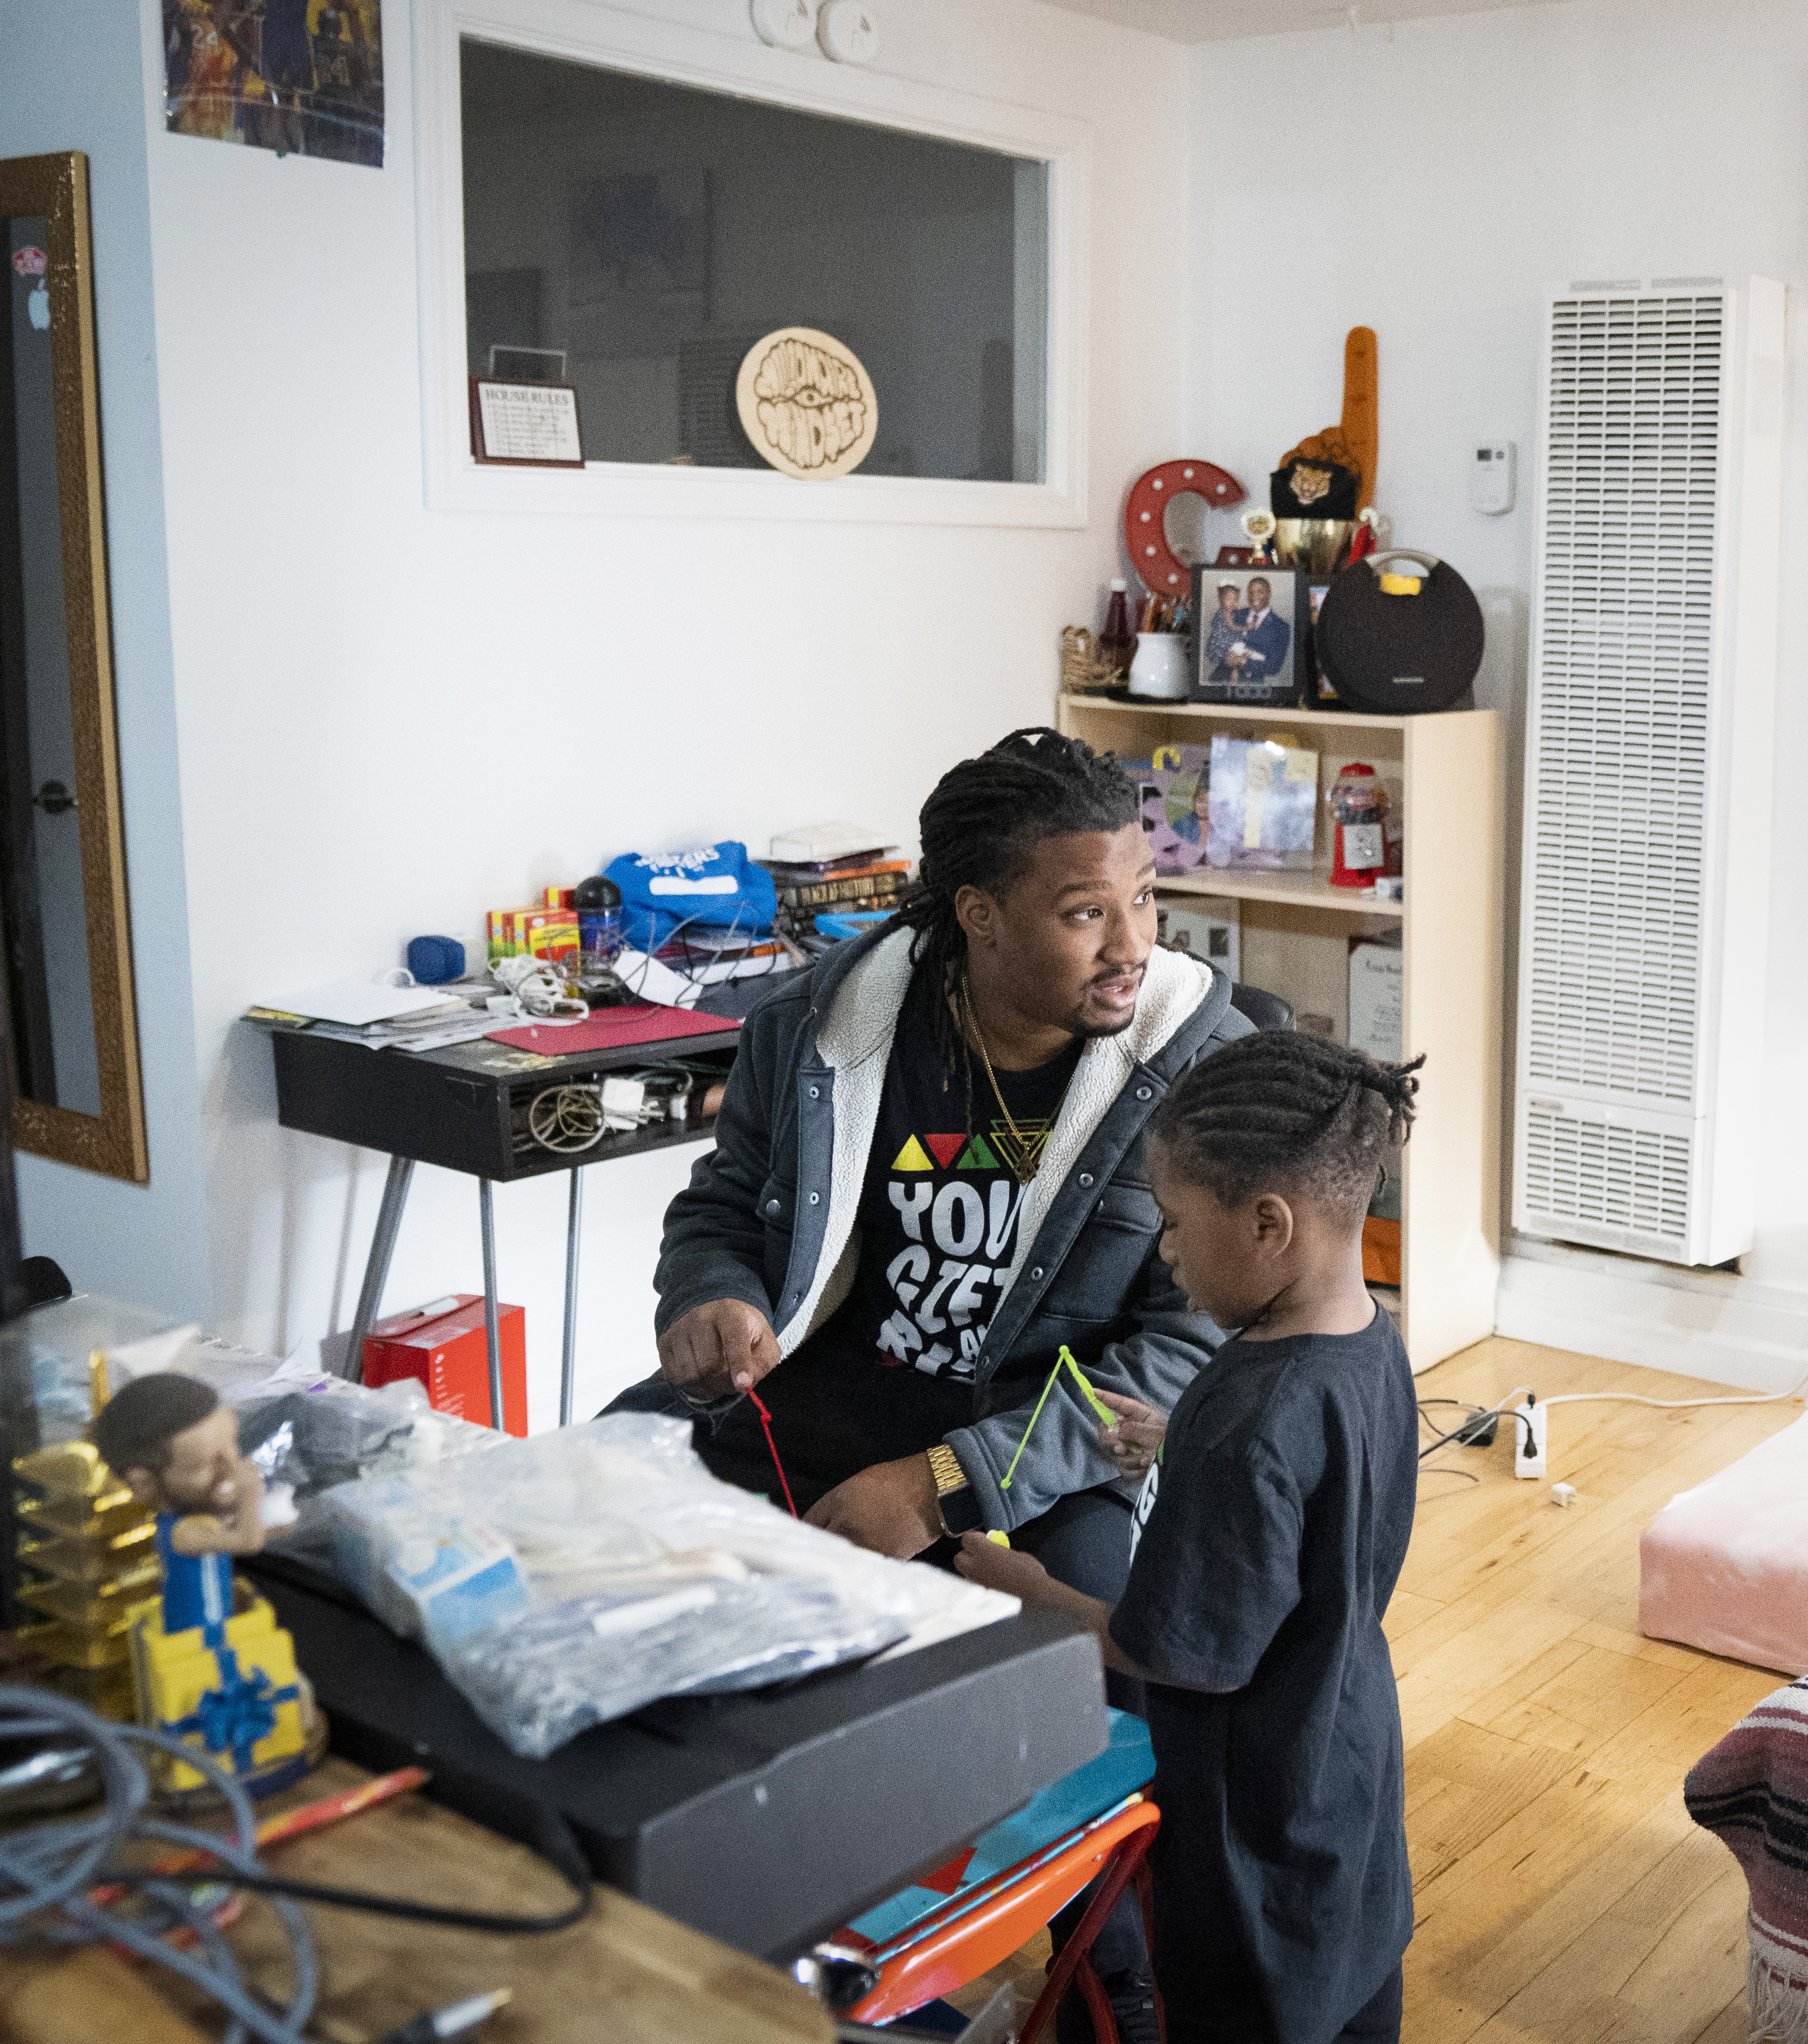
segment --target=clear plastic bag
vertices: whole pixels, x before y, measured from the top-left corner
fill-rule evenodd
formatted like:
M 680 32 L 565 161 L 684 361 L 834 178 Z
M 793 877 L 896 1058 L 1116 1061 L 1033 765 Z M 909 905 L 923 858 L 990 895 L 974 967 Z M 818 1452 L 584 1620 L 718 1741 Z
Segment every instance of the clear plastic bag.
M 281 1551 L 332 1573 L 335 1567 L 332 1523 L 317 1503 L 324 1493 L 362 1478 L 403 1474 L 490 1451 L 502 1438 L 491 1430 L 433 1410 L 424 1388 L 412 1377 L 374 1389 L 311 1371 L 275 1377 L 238 1403 L 240 1450 L 259 1466 L 269 1488 L 289 1485 L 296 1496 L 297 1522 L 278 1535 Z
M 688 1424 L 654 1416 L 623 1413 L 520 1441 L 495 1435 L 496 1450 L 328 1492 L 319 1501 L 333 1522 L 341 1573 L 397 1630 L 418 1630 L 450 1677 L 498 1735 L 523 1756 L 543 1757 L 589 1726 L 618 1718 L 662 1696 L 754 1686 L 987 1623 L 1015 1611 L 1017 1602 L 939 1570 L 873 1555 L 712 1477 L 692 1450 Z M 481 1577 L 479 1558 L 505 1552 L 526 1585 L 526 1600 L 489 1623 L 472 1600 L 443 1598 L 438 1586 L 465 1571 L 495 1591 L 504 1578 Z M 424 1543 L 442 1543 L 437 1566 Z
M 615 1719 L 662 1696 L 752 1688 L 875 1653 L 902 1639 L 905 1628 L 895 1619 L 877 1614 L 862 1618 L 832 1585 L 817 1578 L 754 1577 L 744 1581 L 702 1581 L 636 1596 L 595 1593 L 532 1608 L 518 1618 L 435 1646 L 443 1668 L 478 1713 L 519 1754 L 541 1758 L 586 1728 Z
M 176 1328 L 168 1314 L 99 1294 L 80 1294 L 40 1305 L 8 1324 L 1 1336 L 15 1369 L 29 1375 L 35 1409 L 36 1439 L 6 1442 L 6 1452 L 14 1455 L 82 1438 L 94 1414 L 90 1359 L 94 1353 L 166 1341 L 172 1354 L 192 1345 L 193 1328 Z
M 367 1474 L 405 1472 L 488 1449 L 499 1439 L 491 1430 L 433 1410 L 420 1384 L 410 1377 L 376 1389 L 329 1376 L 314 1376 L 292 1383 L 275 1381 L 238 1404 L 240 1450 L 259 1463 L 267 1481 L 287 1482 L 303 1498 Z

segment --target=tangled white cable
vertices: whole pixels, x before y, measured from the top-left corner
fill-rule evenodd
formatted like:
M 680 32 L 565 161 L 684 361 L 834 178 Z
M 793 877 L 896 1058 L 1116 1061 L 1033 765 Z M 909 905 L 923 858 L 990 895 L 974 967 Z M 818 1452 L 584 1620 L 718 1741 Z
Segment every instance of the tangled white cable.
M 528 955 L 499 960 L 492 968 L 492 975 L 497 983 L 518 998 L 527 1013 L 535 1020 L 560 1026 L 570 1026 L 586 1019 L 589 1011 L 584 1000 L 569 994 L 543 961 Z
M 567 1155 L 589 1150 L 600 1141 L 606 1130 L 600 1086 L 573 1084 L 549 1088 L 534 1097 L 528 1110 L 529 1130 L 535 1140 L 547 1149 Z

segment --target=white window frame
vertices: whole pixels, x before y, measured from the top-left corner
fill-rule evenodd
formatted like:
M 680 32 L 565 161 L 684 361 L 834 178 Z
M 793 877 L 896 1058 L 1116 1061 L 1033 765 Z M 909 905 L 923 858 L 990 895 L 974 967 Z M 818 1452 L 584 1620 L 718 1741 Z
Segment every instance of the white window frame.
M 637 14 L 593 0 L 417 0 L 413 13 L 425 501 L 434 509 L 1016 527 L 1082 527 L 1086 522 L 1087 229 L 1089 215 L 1089 129 L 1075 118 L 765 47 L 751 29 L 734 36 Z M 470 455 L 459 42 L 466 36 L 527 51 L 966 143 L 1048 164 L 1049 232 L 1044 482 L 1035 483 L 858 474 L 827 482 L 795 481 L 775 472 L 592 461 L 582 471 L 520 471 L 478 464 Z

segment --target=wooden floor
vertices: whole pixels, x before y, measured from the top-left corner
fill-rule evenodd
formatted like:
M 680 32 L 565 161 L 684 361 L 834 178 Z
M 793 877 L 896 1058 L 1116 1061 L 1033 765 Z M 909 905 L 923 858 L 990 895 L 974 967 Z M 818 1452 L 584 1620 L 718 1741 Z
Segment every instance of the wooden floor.
M 1399 1683 L 1407 1764 L 1407 1823 L 1416 1893 L 1415 1936 L 1406 1958 L 1405 2044 L 1545 2040 L 1564 2044 L 1745 2044 L 1745 1882 L 1725 1847 L 1689 1821 L 1680 1784 L 1689 1765 L 1784 1677 L 1638 1635 L 1638 1537 L 1662 1505 L 1802 1415 L 1794 1403 L 1667 1412 L 1623 1403 L 1558 1407 L 1551 1415 L 1547 1481 L 1515 1481 L 1509 1427 L 1489 1450 L 1445 1448 L 1426 1465 L 1411 1549 L 1386 1623 Z M 1420 1395 L 1492 1405 L 1525 1383 L 1545 1399 L 1575 1389 L 1632 1391 L 1664 1398 L 1729 1396 L 1726 1387 L 1493 1338 L 1421 1377 Z M 1026 2012 L 1048 1958 L 1046 1936 L 954 2000 L 971 2011 L 999 1978 L 1014 1977 Z M 1579 1493 L 1568 1510 L 1550 1502 L 1550 1482 L 1562 1480 Z

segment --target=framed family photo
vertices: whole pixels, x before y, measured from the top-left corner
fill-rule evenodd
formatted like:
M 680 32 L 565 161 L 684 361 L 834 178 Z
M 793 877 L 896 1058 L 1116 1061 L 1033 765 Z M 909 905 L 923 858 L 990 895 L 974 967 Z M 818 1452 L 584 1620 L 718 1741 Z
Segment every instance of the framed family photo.
M 1305 575 L 1294 569 L 1256 563 L 1245 567 L 1195 566 L 1192 571 L 1192 699 L 1205 702 L 1247 704 L 1256 707 L 1288 705 L 1301 701 L 1306 684 L 1310 615 Z

